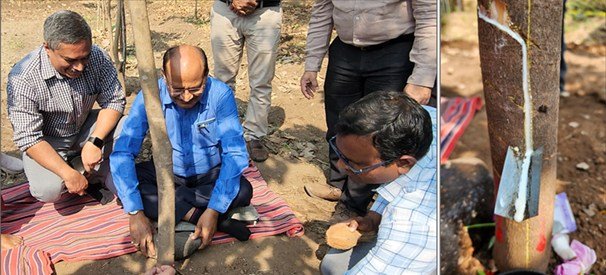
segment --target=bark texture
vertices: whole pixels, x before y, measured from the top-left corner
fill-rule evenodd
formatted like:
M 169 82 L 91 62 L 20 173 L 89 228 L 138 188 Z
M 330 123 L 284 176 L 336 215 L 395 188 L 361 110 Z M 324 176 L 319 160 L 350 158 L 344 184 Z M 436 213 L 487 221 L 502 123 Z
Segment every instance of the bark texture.
M 496 216 L 496 240 L 493 252 L 496 264 L 500 271 L 526 269 L 545 272 L 551 253 L 550 243 L 553 218 L 553 206 L 555 194 L 558 109 L 559 99 L 559 72 L 562 2 L 558 0 L 532 0 L 528 1 L 512 0 L 478 0 L 479 12 L 499 20 L 522 37 L 528 48 L 528 87 L 532 96 L 533 140 L 534 149 L 543 147 L 543 162 L 542 166 L 538 216 L 520 222 Z M 493 165 L 494 169 L 495 195 L 497 191 L 508 146 L 524 147 L 524 106 L 522 58 L 522 46 L 507 33 L 479 18 L 478 27 L 481 65 Z
M 130 0 L 129 5 L 133 30 L 138 67 L 147 116 L 149 122 L 155 168 L 157 172 L 159 202 L 158 233 L 157 259 L 159 265 L 167 264 L 172 265 L 174 261 L 174 252 L 175 200 L 173 175 L 172 146 L 167 135 L 165 120 L 162 112 L 153 53 L 146 2 L 137 0 Z
M 118 76 L 118 79 L 127 95 L 131 95 L 127 90 L 125 79 L 125 49 L 126 51 L 125 26 L 124 0 L 118 0 L 118 3 L 116 7 L 116 17 L 115 32 L 112 38 L 111 43 L 111 53 Z M 108 6 L 111 6 L 110 1 L 112 0 L 108 0 Z M 112 33 L 112 29 L 110 28 L 109 32 Z M 120 49 L 121 56 L 118 54 Z

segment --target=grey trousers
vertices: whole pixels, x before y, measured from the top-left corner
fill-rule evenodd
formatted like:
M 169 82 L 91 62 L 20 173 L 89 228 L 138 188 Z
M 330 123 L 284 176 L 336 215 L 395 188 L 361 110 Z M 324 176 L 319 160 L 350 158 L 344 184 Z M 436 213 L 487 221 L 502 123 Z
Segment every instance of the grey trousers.
M 56 202 L 67 190 L 63 181 L 59 176 L 39 164 L 25 153 L 23 153 L 23 162 L 25 174 L 29 182 L 31 195 L 38 200 L 44 202 Z M 59 155 L 65 159 L 69 153 L 76 152 L 80 152 L 95 128 L 98 115 L 100 110 L 92 110 L 86 120 L 78 134 L 68 137 L 57 137 L 45 136 L 44 140 L 48 142 L 56 151 Z M 109 173 L 109 156 L 112 152 L 114 139 L 118 136 L 121 131 L 123 120 L 122 118 L 118 123 L 116 128 L 105 138 L 105 145 L 103 149 L 103 159 L 98 170 L 91 173 L 88 179 L 89 183 L 104 183 Z
M 372 248 L 376 245 L 376 241 L 372 242 L 368 242 L 359 244 L 353 248 L 348 250 L 339 250 L 331 248 L 324 257 L 320 265 L 320 270 L 322 274 L 327 275 L 340 274 L 344 274 L 348 270 L 354 267 L 359 261 L 365 257 Z
M 260 139 L 268 134 L 268 116 L 271 105 L 272 81 L 274 77 L 278 45 L 280 37 L 282 18 L 282 8 L 278 6 L 257 9 L 252 14 L 245 16 L 239 16 L 232 12 L 225 3 L 217 0 L 211 10 L 211 41 L 214 63 L 214 75 L 220 80 L 228 84 L 235 92 L 236 85 L 235 81 L 239 70 L 243 54 L 243 48 L 245 43 L 248 62 L 248 73 L 250 89 L 250 95 L 243 126 L 245 140 Z

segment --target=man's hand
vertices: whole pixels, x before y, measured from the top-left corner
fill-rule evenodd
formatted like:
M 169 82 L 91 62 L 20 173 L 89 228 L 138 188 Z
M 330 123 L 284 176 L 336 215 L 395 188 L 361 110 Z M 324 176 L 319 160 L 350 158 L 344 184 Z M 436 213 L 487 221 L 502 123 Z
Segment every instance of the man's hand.
M 240 16 L 246 16 L 252 13 L 253 13 L 256 8 L 257 4 L 257 0 L 233 0 L 229 8 L 233 12 Z
M 76 194 L 81 196 L 85 194 L 85 191 L 88 186 L 88 181 L 82 174 L 75 170 L 69 167 L 65 174 L 61 176 L 69 193 Z
M 344 222 L 348 224 L 349 229 L 353 232 L 353 231 L 357 230 L 361 232 L 373 232 L 377 231 L 381 220 L 381 215 L 373 211 L 369 211 L 367 215 L 363 217 L 358 216 L 348 221 Z
M 153 232 L 151 224 L 149 220 L 145 215 L 143 211 L 139 211 L 136 215 L 129 215 L 129 224 L 130 234 L 132 239 L 132 243 L 147 257 L 156 257 L 156 252 L 155 247 L 153 241 Z
M 405 86 L 404 91 L 408 96 L 414 99 L 419 103 L 424 105 L 428 104 L 431 96 L 431 88 L 415 85 L 410 83 Z
M 200 248 L 203 248 L 210 244 L 217 227 L 217 223 L 219 212 L 216 211 L 208 207 L 203 213 L 198 221 L 193 234 L 191 237 L 193 239 L 200 237 L 202 241 Z
M 315 93 L 318 87 L 317 76 L 317 72 L 307 71 L 305 71 L 300 80 L 301 91 L 305 98 L 310 99 L 314 97 L 314 93 Z
M 82 161 L 85 171 L 90 173 L 91 170 L 102 161 L 103 154 L 102 150 L 90 142 L 86 142 L 81 152 L 81 155 Z

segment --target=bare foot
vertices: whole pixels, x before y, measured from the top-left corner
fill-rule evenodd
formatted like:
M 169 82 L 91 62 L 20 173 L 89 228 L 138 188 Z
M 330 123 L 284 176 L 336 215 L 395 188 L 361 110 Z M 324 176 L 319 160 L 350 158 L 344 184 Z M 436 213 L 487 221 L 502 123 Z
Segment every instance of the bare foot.
M 3 250 L 13 248 L 22 244 L 23 240 L 21 236 L 6 234 L 0 234 L 0 249 Z

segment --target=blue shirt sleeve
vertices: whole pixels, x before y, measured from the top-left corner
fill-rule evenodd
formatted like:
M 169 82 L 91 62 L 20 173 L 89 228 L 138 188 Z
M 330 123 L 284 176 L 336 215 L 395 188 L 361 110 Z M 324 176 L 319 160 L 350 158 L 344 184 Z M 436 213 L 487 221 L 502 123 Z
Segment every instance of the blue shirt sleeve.
M 370 208 L 370 211 L 373 211 L 381 215 L 382 215 L 383 212 L 388 203 L 379 193 L 377 197 L 377 198 Z
M 124 210 L 126 212 L 144 209 L 140 193 L 138 189 L 139 182 L 138 181 L 135 168 L 135 157 L 139 154 L 144 139 L 149 128 L 143 98 L 143 92 L 139 92 L 123 125 L 121 133 L 115 142 L 114 148 L 110 158 L 110 165 L 112 177 L 119 196 L 123 204 Z
M 241 124 L 239 120 L 235 98 L 233 93 L 230 89 L 218 99 L 219 104 L 216 113 L 218 134 L 222 151 L 221 156 L 221 160 L 222 164 L 219 176 L 212 192 L 208 207 L 221 213 L 225 213 L 233 200 L 237 195 L 239 191 L 241 174 L 248 167 L 248 155 L 244 138 Z

